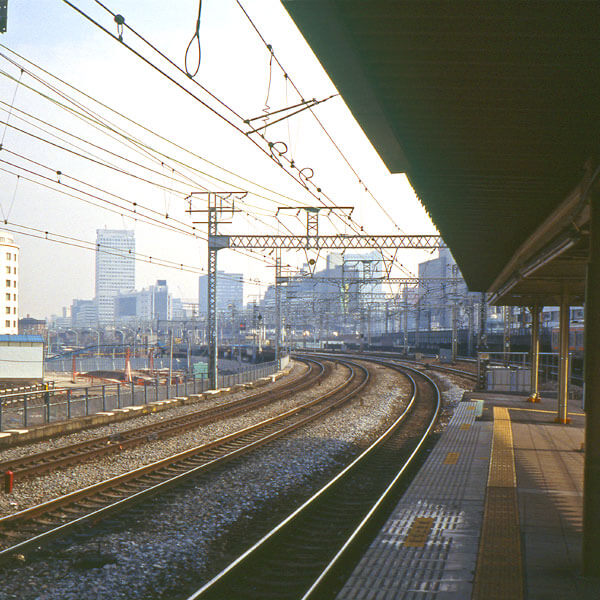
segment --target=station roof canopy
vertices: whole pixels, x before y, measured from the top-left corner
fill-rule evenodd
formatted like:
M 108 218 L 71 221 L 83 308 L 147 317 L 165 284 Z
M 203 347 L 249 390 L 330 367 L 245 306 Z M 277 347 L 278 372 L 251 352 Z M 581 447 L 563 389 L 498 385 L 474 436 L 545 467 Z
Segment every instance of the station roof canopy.
M 537 303 L 556 304 L 563 290 L 579 300 L 583 296 L 588 238 L 586 199 L 596 174 L 600 135 L 600 1 L 517 0 L 509 2 L 402 0 L 282 0 L 284 4 L 391 172 L 404 172 L 458 262 L 471 291 L 492 291 L 496 302 L 520 304 Z

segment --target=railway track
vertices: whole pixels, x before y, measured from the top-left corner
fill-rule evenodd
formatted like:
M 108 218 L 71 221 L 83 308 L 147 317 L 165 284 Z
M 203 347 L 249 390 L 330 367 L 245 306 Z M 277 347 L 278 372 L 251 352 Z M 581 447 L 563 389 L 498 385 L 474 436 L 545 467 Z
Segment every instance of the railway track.
M 266 535 L 188 598 L 188 600 L 236 598 L 264 600 L 270 598 L 297 600 L 301 598 L 332 598 L 353 565 L 356 551 L 375 530 L 379 521 L 398 498 L 398 482 L 432 430 L 440 409 L 440 391 L 430 377 L 414 369 L 408 375 L 413 387 L 413 396 L 405 411 L 383 435 L 332 480 Z M 383 360 L 375 362 L 406 373 L 410 369 Z
M 338 361 L 349 368 L 349 375 L 342 384 L 322 395 L 282 414 L 210 442 L 64 496 L 0 519 L 0 560 L 37 548 L 54 538 L 61 537 L 87 526 L 95 524 L 109 516 L 130 508 L 232 459 L 238 457 L 293 431 L 333 410 L 360 392 L 369 380 L 369 371 L 359 364 L 349 361 Z
M 117 434 L 101 436 L 82 442 L 65 446 L 7 461 L 0 462 L 0 473 L 12 471 L 15 482 L 21 479 L 53 471 L 60 468 L 98 458 L 152 441 L 173 436 L 206 424 L 266 405 L 284 394 L 293 394 L 308 388 L 327 376 L 330 370 L 329 363 L 324 364 L 313 359 L 303 359 L 308 365 L 308 370 L 300 376 L 291 381 L 272 389 L 260 392 L 207 409 L 201 410 L 148 425 L 131 429 Z

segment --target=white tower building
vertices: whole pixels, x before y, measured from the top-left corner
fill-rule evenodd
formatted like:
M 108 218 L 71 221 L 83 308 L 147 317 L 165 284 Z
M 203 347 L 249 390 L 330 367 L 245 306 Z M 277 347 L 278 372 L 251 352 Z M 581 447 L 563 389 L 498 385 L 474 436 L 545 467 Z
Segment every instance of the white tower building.
M 11 233 L 0 231 L 0 271 L 4 276 L 0 281 L 2 281 L 3 292 L 0 297 L 0 335 L 4 334 L 14 335 L 18 335 L 18 319 L 19 281 L 18 277 L 19 265 L 19 247 L 15 242 L 13 235 Z
M 97 234 L 97 243 L 98 251 L 96 257 L 96 298 L 99 324 L 104 325 L 113 324 L 115 316 L 115 298 L 119 292 L 129 292 L 135 288 L 135 235 L 133 230 L 120 230 L 98 229 Z

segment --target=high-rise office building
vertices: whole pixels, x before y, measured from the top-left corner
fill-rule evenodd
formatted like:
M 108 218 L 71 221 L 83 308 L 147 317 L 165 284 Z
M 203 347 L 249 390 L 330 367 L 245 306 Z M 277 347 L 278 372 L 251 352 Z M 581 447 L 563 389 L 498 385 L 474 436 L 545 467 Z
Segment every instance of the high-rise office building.
M 243 309 L 243 282 L 244 276 L 240 273 L 229 273 L 218 270 L 217 277 L 217 310 L 227 310 L 230 306 L 238 310 Z M 200 313 L 207 313 L 208 291 L 208 275 L 199 276 L 199 309 Z
M 98 229 L 97 233 L 96 278 L 96 299 L 98 310 L 98 324 L 105 325 L 113 323 L 115 315 L 115 297 L 118 293 L 133 290 L 135 286 L 135 238 L 134 231 L 128 230 L 120 230 Z
M 19 246 L 16 245 L 13 235 L 11 233 L 0 231 L 0 269 L 4 277 L 4 292 L 0 298 L 0 334 L 9 334 L 14 335 L 18 334 L 18 282 Z

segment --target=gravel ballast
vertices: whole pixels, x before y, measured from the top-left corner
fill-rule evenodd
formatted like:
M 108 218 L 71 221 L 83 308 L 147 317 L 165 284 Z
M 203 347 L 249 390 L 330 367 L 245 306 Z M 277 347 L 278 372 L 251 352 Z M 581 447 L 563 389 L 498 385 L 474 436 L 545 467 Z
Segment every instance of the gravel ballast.
M 155 500 L 141 512 L 127 514 L 127 518 L 85 543 L 75 544 L 49 557 L 18 561 L 0 571 L 3 582 L 0 592 L 0 600 L 117 599 L 140 599 L 179 598 L 215 569 L 214 557 L 219 556 L 223 537 L 229 528 L 244 528 L 245 522 L 252 531 L 252 519 L 258 514 L 267 514 L 286 498 L 293 498 L 298 504 L 315 490 L 316 485 L 338 470 L 376 436 L 374 432 L 391 423 L 408 398 L 409 386 L 405 379 L 388 369 L 374 366 L 375 380 L 358 399 L 325 418 L 226 467 L 202 477 L 186 489 Z M 123 466 L 105 459 L 103 466 L 95 465 L 88 468 L 106 473 Z M 463 391 L 448 382 L 447 400 L 455 404 Z M 341 378 L 343 369 L 338 369 L 333 376 Z M 111 460 L 123 460 L 125 452 Z M 165 446 L 168 440 L 156 444 Z M 89 477 L 83 472 L 77 476 Z

